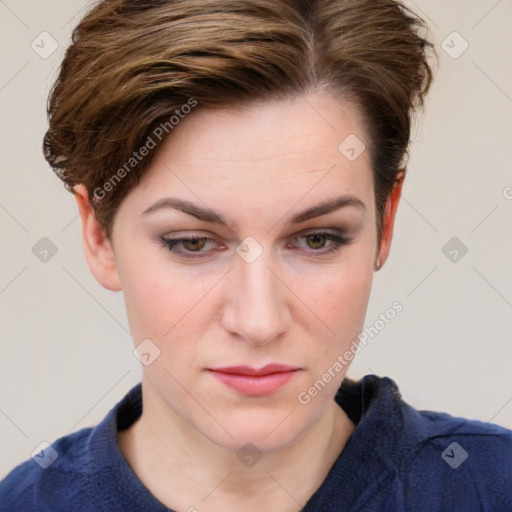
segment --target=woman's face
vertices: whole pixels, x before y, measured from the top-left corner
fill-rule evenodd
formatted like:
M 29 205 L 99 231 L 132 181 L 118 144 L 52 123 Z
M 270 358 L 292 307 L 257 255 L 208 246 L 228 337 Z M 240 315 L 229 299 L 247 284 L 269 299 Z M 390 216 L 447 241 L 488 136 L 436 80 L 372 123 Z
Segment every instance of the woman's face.
M 372 175 L 369 154 L 357 141 L 367 140 L 361 122 L 350 104 L 315 94 L 238 110 L 195 110 L 175 127 L 156 155 L 142 181 L 122 202 L 115 219 L 112 241 L 117 275 L 121 283 L 135 345 L 143 344 L 145 411 L 158 411 L 159 419 L 176 421 L 222 446 L 238 449 L 249 441 L 263 451 L 290 444 L 327 413 L 348 366 L 338 362 L 362 330 L 371 287 L 377 248 L 377 238 Z M 273 365 L 286 365 L 264 378 L 233 367 L 261 368 Z M 327 202 L 336 202 L 336 207 L 306 213 Z M 195 237 L 199 240 L 176 242 L 173 247 L 169 240 Z M 320 379 L 317 393 L 307 391 Z

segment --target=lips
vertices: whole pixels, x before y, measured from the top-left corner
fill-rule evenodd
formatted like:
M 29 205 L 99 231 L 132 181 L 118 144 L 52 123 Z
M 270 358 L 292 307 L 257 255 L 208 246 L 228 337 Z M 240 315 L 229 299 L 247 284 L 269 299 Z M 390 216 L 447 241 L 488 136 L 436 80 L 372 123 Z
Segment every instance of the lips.
M 221 373 L 239 375 L 256 376 L 263 376 L 271 374 L 298 370 L 300 368 L 296 367 L 282 364 L 269 364 L 258 370 L 253 368 L 249 366 L 235 366 L 222 368 L 218 368 L 212 369 L 212 371 L 221 372 Z
M 273 393 L 289 382 L 301 368 L 294 366 L 273 363 L 265 366 L 259 369 L 244 365 L 209 369 L 210 373 L 222 383 L 240 393 L 249 396 L 264 396 Z

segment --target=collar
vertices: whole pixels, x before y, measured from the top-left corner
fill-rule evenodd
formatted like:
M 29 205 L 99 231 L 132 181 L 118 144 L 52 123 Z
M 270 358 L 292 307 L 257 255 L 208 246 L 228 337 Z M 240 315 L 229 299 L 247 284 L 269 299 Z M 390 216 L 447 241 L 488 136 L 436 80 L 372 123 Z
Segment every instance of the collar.
M 321 486 L 304 507 L 303 512 L 338 510 L 340 502 L 348 509 L 365 495 L 373 493 L 376 485 L 391 472 L 397 472 L 404 455 L 411 455 L 411 450 L 423 438 L 429 434 L 428 430 L 422 433 L 416 417 L 419 413 L 403 402 L 395 382 L 388 378 L 368 375 L 358 381 L 345 378 L 334 399 L 357 426 Z M 133 472 L 120 450 L 117 440 L 117 432 L 126 429 L 139 418 L 142 412 L 142 387 L 140 382 L 130 390 L 125 396 L 92 431 L 89 440 L 89 479 L 92 498 L 100 508 L 114 511 L 143 510 L 150 512 L 170 512 L 167 508 L 152 495 Z M 414 424 L 416 428 L 408 429 L 406 423 Z

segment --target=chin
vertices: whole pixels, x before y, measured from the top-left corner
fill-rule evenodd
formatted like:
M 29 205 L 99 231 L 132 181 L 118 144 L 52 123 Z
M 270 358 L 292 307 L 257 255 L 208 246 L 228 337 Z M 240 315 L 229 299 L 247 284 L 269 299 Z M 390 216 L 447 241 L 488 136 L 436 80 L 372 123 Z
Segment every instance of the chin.
M 223 447 L 237 452 L 248 445 L 254 446 L 259 451 L 263 453 L 277 451 L 285 448 L 298 440 L 314 421 L 314 418 L 308 418 L 300 417 L 295 411 L 290 414 L 292 407 L 280 409 L 278 413 L 273 412 L 253 411 L 246 413 L 237 412 L 233 414 L 220 416 L 226 419 L 223 423 L 228 433 L 216 423 L 213 429 L 211 424 L 198 429 L 212 442 Z

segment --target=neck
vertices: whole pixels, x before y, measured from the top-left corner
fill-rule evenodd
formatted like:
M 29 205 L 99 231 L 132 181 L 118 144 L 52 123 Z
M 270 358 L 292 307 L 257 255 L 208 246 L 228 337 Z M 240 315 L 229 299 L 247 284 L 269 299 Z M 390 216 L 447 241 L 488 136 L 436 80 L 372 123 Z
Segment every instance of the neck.
M 333 401 L 321 419 L 290 445 L 276 451 L 252 454 L 248 452 L 243 461 L 247 461 L 246 465 L 242 464 L 236 452 L 214 443 L 179 418 L 172 422 L 143 391 L 143 415 L 127 430 L 120 433 L 118 438 L 120 449 L 137 476 L 153 495 L 166 506 L 176 511 L 231 511 L 243 509 L 247 512 L 264 510 L 286 512 L 299 512 L 322 483 L 342 450 L 355 427 L 340 407 Z

